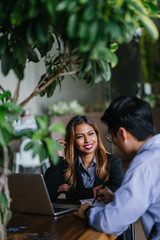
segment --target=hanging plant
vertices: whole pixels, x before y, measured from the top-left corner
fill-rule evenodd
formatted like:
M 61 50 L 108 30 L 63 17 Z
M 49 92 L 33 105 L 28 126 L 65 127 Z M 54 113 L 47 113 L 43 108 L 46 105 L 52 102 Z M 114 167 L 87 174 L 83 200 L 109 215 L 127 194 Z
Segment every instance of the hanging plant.
M 142 31 L 142 35 L 140 39 L 140 45 L 141 63 L 142 73 L 143 83 L 145 83 L 147 82 L 152 84 L 154 82 L 155 76 L 155 55 L 156 47 L 155 43 L 149 34 L 144 28 Z

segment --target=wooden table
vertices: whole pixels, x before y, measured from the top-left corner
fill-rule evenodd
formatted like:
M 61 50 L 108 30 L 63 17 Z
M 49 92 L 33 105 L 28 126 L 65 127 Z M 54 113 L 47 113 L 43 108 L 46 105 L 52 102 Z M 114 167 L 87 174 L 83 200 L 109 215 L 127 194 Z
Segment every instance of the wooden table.
M 26 229 L 20 231 L 16 233 L 8 233 L 7 238 L 7 240 L 112 240 L 116 239 L 116 236 L 112 235 L 107 235 L 103 233 L 95 231 L 87 225 L 86 221 L 80 219 L 75 216 L 73 212 L 61 215 L 57 217 L 38 215 L 32 215 L 26 214 L 14 213 L 11 220 L 8 225 L 8 227 L 15 227 L 26 226 Z

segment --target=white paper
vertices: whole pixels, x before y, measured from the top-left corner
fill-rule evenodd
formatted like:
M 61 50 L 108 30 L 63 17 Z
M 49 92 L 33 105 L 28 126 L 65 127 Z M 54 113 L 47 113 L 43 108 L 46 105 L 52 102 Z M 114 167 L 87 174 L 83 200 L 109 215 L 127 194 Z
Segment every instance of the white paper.
M 84 199 L 80 200 L 81 204 L 83 204 L 87 202 L 91 204 L 92 204 L 92 203 L 94 199 L 95 198 L 91 198 L 89 199 Z M 96 201 L 95 202 L 93 205 L 94 206 L 99 206 L 97 207 L 104 206 L 105 206 L 105 203 L 101 201 L 102 202 Z

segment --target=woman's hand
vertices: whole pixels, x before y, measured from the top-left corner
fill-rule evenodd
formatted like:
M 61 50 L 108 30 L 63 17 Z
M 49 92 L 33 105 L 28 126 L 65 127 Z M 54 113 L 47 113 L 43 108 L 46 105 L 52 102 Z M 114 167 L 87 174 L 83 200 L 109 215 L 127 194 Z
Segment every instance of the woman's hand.
M 93 188 L 94 198 L 97 198 L 98 201 L 102 201 L 107 204 L 108 203 L 112 201 L 113 199 L 114 193 L 107 187 L 105 186 L 102 190 L 102 185 L 100 185 L 98 186 Z
M 87 202 L 84 204 L 80 205 L 74 214 L 78 217 L 82 219 L 86 219 L 85 215 L 84 214 L 85 210 L 90 206 L 91 206 L 91 204 Z
M 65 192 L 69 191 L 69 190 L 71 186 L 70 186 L 67 184 L 63 184 L 58 187 L 58 192 Z
M 60 144 L 63 148 L 64 150 L 66 143 L 64 138 L 60 138 L 62 139 L 58 139 L 57 142 L 60 143 Z M 64 151 L 62 150 L 58 150 L 58 156 L 63 157 L 64 155 Z
M 58 139 L 57 142 L 60 143 L 63 148 L 65 148 L 66 142 L 64 138 L 60 138 L 62 139 Z

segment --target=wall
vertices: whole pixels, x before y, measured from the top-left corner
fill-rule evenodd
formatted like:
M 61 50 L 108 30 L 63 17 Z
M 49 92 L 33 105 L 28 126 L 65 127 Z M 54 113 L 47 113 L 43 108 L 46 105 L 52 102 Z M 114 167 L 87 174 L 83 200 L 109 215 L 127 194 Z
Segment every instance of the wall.
M 56 102 L 60 100 L 71 100 L 76 99 L 83 102 L 88 102 L 105 101 L 105 83 L 103 82 L 98 84 L 92 88 L 88 85 L 82 80 L 78 80 L 78 78 L 75 82 L 74 80 L 68 77 L 63 81 L 62 85 L 62 89 L 61 92 L 58 86 L 53 97 L 48 99 L 48 98 L 44 96 L 43 98 L 42 98 L 38 96 L 32 99 L 25 107 L 25 109 L 29 109 L 33 115 L 37 114 L 42 115 L 46 110 L 49 102 Z M 23 100 L 28 96 L 29 96 L 35 87 L 39 80 L 41 75 L 45 72 L 45 68 L 42 62 L 40 63 L 28 63 L 25 72 L 25 77 L 23 81 L 21 83 L 20 94 L 18 103 L 19 103 Z M 6 77 L 2 75 L 1 70 L 0 73 L 0 80 L 1 78 L 0 85 L 6 90 L 10 90 L 13 94 L 15 90 L 15 86 L 17 85 L 17 80 L 15 74 L 11 71 Z

